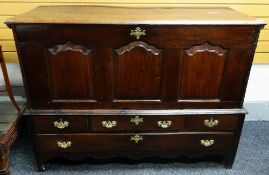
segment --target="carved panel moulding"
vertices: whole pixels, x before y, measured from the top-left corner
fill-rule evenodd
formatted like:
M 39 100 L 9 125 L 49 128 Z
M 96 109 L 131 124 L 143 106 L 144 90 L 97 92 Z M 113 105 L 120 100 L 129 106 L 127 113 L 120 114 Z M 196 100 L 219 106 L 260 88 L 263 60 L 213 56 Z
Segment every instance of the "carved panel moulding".
M 149 45 L 146 43 L 142 41 L 135 41 L 133 42 L 132 42 L 125 46 L 123 46 L 120 48 L 115 50 L 119 56 L 120 55 L 121 55 L 128 51 L 130 51 L 134 48 L 137 47 L 141 47 L 145 49 L 145 50 L 150 52 L 155 55 L 160 55 L 158 54 L 162 51 L 159 49 L 158 49 L 154 46 Z
M 186 51 L 189 56 L 193 56 L 197 53 L 204 52 L 212 52 L 218 54 L 218 56 L 223 56 L 226 51 L 222 47 L 213 45 L 208 42 L 205 43 L 201 45 L 195 46 L 193 46 L 187 50 Z
M 88 55 L 91 51 L 92 50 L 88 48 L 81 45 L 77 45 L 72 43 L 72 42 L 69 41 L 64 44 L 60 45 L 56 45 L 49 49 L 48 49 L 51 54 L 55 55 L 59 53 L 59 52 L 66 51 L 71 50 L 69 51 L 74 51 L 82 53 L 84 55 Z

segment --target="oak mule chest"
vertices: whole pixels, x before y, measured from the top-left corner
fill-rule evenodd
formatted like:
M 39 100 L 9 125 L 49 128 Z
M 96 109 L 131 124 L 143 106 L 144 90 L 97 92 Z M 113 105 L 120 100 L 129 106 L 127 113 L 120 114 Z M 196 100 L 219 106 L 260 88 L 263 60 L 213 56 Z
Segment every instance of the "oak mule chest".
M 242 106 L 249 74 L 260 30 L 266 23 L 228 8 L 197 8 L 155 7 L 149 8 L 133 7 L 83 6 L 40 6 L 31 11 L 8 19 L 4 22 L 13 30 L 24 82 L 28 104 L 27 110 L 24 112 L 33 143 L 38 169 L 44 171 L 46 162 L 50 159 L 58 157 L 77 160 L 89 157 L 98 159 L 111 158 L 122 156 L 134 159 L 139 159 L 151 157 L 174 158 L 185 156 L 192 158 L 199 158 L 207 156 L 220 156 L 227 167 L 232 167 L 234 160 L 246 111 Z

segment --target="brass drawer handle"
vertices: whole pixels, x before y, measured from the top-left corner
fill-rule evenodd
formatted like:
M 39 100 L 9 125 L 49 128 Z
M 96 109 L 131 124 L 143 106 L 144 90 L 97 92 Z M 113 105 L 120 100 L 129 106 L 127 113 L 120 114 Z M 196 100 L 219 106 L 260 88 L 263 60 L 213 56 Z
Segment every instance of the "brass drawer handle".
M 146 35 L 145 30 L 141 30 L 141 28 L 140 27 L 136 27 L 136 29 L 135 30 L 131 30 L 130 35 L 130 36 L 134 36 L 137 38 L 135 39 L 140 39 L 141 36 L 145 36 Z
M 204 125 L 210 128 L 211 128 L 218 125 L 219 123 L 219 121 L 217 120 L 213 120 L 213 118 L 209 119 L 211 120 L 208 119 L 204 120 Z
M 201 145 L 202 145 L 206 147 L 208 147 L 214 144 L 214 140 L 202 140 L 200 141 Z
M 110 129 L 117 126 L 117 121 L 102 121 L 102 126 L 106 128 Z
M 133 136 L 131 136 L 130 141 L 134 141 L 136 143 L 140 143 L 138 142 L 143 141 L 143 137 L 137 134 Z
M 60 121 L 54 121 L 53 123 L 56 128 L 61 129 L 67 128 L 69 126 L 69 122 L 67 121 L 63 121 L 61 118 Z
M 143 123 L 143 118 L 138 117 L 140 116 L 136 116 L 133 118 L 131 118 L 130 122 L 136 124 L 134 125 L 139 125 L 139 123 Z
M 57 146 L 63 149 L 64 149 L 68 148 L 72 146 L 72 142 L 70 141 L 57 141 Z
M 169 121 L 157 121 L 157 122 L 158 127 L 165 128 L 163 129 L 168 128 L 172 125 L 172 121 L 168 120 Z

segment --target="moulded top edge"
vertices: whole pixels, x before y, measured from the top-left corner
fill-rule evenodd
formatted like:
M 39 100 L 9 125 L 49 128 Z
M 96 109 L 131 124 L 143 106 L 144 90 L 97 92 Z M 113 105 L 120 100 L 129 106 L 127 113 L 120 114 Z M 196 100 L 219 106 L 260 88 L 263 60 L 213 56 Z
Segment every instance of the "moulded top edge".
M 265 21 L 261 19 L 257 19 L 248 15 L 239 12 L 230 8 L 224 7 L 134 7 L 112 6 L 72 6 L 39 6 L 30 11 L 17 16 L 12 17 L 5 20 L 5 24 L 20 23 L 37 23 L 60 24 L 124 24 L 122 25 L 130 24 L 177 25 L 266 25 Z

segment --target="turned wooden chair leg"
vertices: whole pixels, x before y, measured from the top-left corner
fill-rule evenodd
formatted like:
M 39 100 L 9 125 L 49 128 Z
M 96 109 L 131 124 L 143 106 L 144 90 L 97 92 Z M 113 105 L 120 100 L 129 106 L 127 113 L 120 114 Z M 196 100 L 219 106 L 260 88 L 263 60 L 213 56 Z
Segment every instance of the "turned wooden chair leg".
M 9 168 L 9 159 L 8 161 L 9 154 L 9 150 L 0 160 L 0 175 L 11 175 Z
M 11 101 L 11 102 L 13 105 L 18 111 L 19 113 L 20 111 L 20 109 L 17 104 L 14 98 L 11 87 L 10 82 L 9 80 L 7 71 L 3 56 L 1 48 L 1 45 L 0 48 L 0 61 L 1 67 L 3 74 L 5 85 L 6 87 L 4 88 L 6 89 L 1 91 L 6 91 Z

